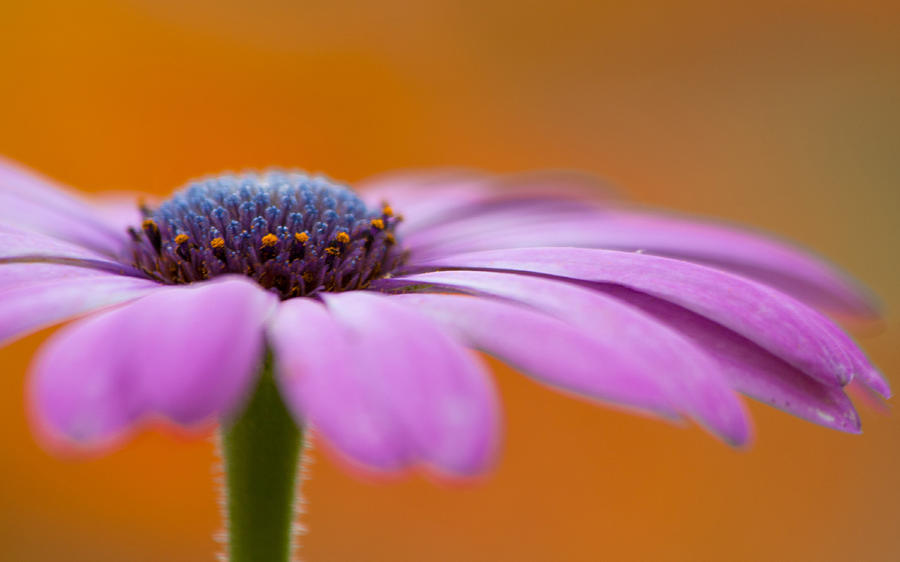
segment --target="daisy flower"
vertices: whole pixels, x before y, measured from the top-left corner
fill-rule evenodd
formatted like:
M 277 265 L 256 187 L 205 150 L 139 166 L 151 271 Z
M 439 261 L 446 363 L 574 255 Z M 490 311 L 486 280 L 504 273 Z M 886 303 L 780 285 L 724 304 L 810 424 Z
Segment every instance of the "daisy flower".
M 115 445 L 139 426 L 161 420 L 187 427 L 222 422 L 228 496 L 230 555 L 234 561 L 289 558 L 294 478 L 304 430 L 312 429 L 328 451 L 354 466 L 384 472 L 418 466 L 444 476 L 467 476 L 486 470 L 496 455 L 501 424 L 496 389 L 474 349 L 495 356 L 548 386 L 632 412 L 673 420 L 690 419 L 729 444 L 744 445 L 752 434 L 740 393 L 809 421 L 844 432 L 859 433 L 860 419 L 843 389 L 852 382 L 886 397 L 890 387 L 849 336 L 827 316 L 874 316 L 871 300 L 851 281 L 820 258 L 770 237 L 722 224 L 650 212 L 598 197 L 579 175 L 501 176 L 456 172 L 398 174 L 369 180 L 356 191 L 322 176 L 282 172 L 216 176 L 192 183 L 158 204 L 89 201 L 9 162 L 0 166 L 0 343 L 75 317 L 41 347 L 30 375 L 29 405 L 38 432 L 52 447 L 94 449 Z

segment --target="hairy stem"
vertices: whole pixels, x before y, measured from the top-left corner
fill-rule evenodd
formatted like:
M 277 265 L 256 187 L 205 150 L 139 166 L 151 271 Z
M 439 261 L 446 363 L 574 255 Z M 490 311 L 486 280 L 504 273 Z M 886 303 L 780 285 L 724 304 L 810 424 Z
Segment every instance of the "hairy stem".
M 295 423 L 283 402 L 273 376 L 271 358 L 267 358 L 259 379 L 258 385 L 244 412 L 222 431 L 222 448 L 225 461 L 228 548 L 229 562 L 285 562 L 291 560 L 293 545 L 293 529 L 298 469 L 302 446 L 302 431 Z

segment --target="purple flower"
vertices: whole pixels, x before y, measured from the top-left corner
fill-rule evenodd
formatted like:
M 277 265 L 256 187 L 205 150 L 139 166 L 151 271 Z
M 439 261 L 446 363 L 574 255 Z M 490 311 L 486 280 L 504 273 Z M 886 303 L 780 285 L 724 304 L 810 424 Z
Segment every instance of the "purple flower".
M 189 427 L 219 419 L 234 419 L 248 399 L 268 350 L 281 394 L 298 424 L 311 427 L 341 457 L 370 468 L 395 471 L 418 463 L 443 473 L 470 475 L 486 468 L 494 457 L 499 431 L 498 399 L 490 377 L 473 349 L 494 355 L 549 386 L 632 411 L 671 419 L 690 418 L 731 444 L 747 443 L 751 428 L 739 392 L 825 427 L 858 433 L 861 421 L 843 390 L 853 380 L 886 397 L 889 386 L 849 336 L 823 314 L 870 316 L 875 313 L 866 295 L 830 265 L 780 241 L 724 225 L 647 212 L 606 200 L 594 201 L 573 176 L 498 177 L 457 173 L 396 175 L 369 181 L 358 193 L 322 177 L 277 172 L 215 177 L 193 183 L 159 205 L 126 206 L 85 200 L 9 163 L 0 166 L 0 343 L 82 315 L 49 339 L 34 363 L 29 397 L 40 431 L 55 442 L 93 448 L 116 442 L 144 422 L 161 419 Z

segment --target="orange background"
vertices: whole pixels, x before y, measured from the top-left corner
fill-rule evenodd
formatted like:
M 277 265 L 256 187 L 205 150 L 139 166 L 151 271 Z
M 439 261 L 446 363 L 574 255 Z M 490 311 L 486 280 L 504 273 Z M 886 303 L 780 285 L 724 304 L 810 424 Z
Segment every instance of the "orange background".
M 44 3 L 5 1 L 0 8 L 0 152 L 85 190 L 132 189 L 165 194 L 192 176 L 223 170 L 274 165 L 305 167 L 352 181 L 383 170 L 408 166 L 467 165 L 502 171 L 568 166 L 603 174 L 637 201 L 746 222 L 792 237 L 832 257 L 882 296 L 887 311 L 884 326 L 857 334 L 864 347 L 898 387 L 900 283 L 896 256 L 900 235 L 900 18 L 892 2 L 661 2 L 657 3 L 388 1 L 345 4 L 326 1 L 136 0 Z M 507 435 L 498 469 L 480 484 L 447 488 L 417 477 L 383 485 L 358 481 L 315 452 L 304 493 L 309 504 L 302 552 L 308 560 L 900 560 L 900 426 L 896 418 L 863 407 L 864 435 L 843 436 L 754 404 L 758 441 L 748 452 L 734 451 L 701 432 L 604 410 L 548 391 L 504 368 L 496 369 L 505 405 Z M 80 462 L 57 460 L 34 445 L 23 407 L 23 381 L 29 359 L 46 332 L 0 350 L 0 558 L 5 561 L 210 561 L 219 520 L 210 470 L 215 458 L 211 441 L 148 433 L 108 457 Z

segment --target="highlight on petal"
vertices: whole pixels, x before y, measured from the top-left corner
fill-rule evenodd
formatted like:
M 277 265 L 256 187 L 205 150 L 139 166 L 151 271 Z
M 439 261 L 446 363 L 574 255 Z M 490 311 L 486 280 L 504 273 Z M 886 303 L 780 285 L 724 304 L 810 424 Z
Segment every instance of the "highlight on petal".
M 89 317 L 61 329 L 40 351 L 33 367 L 29 399 L 35 420 L 50 439 L 91 448 L 101 446 L 119 438 L 136 423 L 147 418 L 159 417 L 189 426 L 233 413 L 241 404 L 251 387 L 264 350 L 263 325 L 277 302 L 275 297 L 244 278 L 231 277 L 185 287 L 163 288 L 119 308 Z
M 87 202 L 65 188 L 31 170 L 26 169 L 5 159 L 0 158 L 0 223 L 42 233 L 72 242 L 108 255 L 117 255 L 127 241 L 127 231 L 118 229 L 104 221 L 101 214 Z
M 428 319 L 411 308 L 392 301 L 390 297 L 363 292 L 323 294 L 327 308 L 312 300 L 296 299 L 283 302 L 269 326 L 269 337 L 275 351 L 277 376 L 287 403 L 299 418 L 311 424 L 334 448 L 358 463 L 380 470 L 399 470 L 421 461 L 437 470 L 453 474 L 474 474 L 483 470 L 492 462 L 498 438 L 497 398 L 489 376 L 474 357 Z
M 676 304 L 718 323 L 747 338 L 807 374 L 826 384 L 844 385 L 856 376 L 883 395 L 891 393 L 887 384 L 861 351 L 839 327 L 816 311 L 777 290 L 726 272 L 682 261 L 637 253 L 575 248 L 526 248 L 471 253 L 429 260 L 426 265 L 437 268 L 482 269 L 526 272 L 624 286 Z
M 654 386 L 667 398 L 671 410 L 689 415 L 715 434 L 732 444 L 744 444 L 750 437 L 749 421 L 742 403 L 705 353 L 691 342 L 652 317 L 614 298 L 567 282 L 509 273 L 480 271 L 440 271 L 398 278 L 390 282 L 395 285 L 411 284 L 452 288 L 512 300 L 559 318 L 593 340 L 601 351 L 594 359 L 597 370 L 595 384 L 600 385 L 603 375 L 626 385 L 629 378 L 638 390 Z M 497 329 L 502 329 L 488 310 L 482 310 L 481 322 L 494 322 Z M 470 336 L 484 328 L 466 324 Z M 468 322 L 456 317 L 455 323 Z M 455 306 L 466 306 L 461 302 Z

